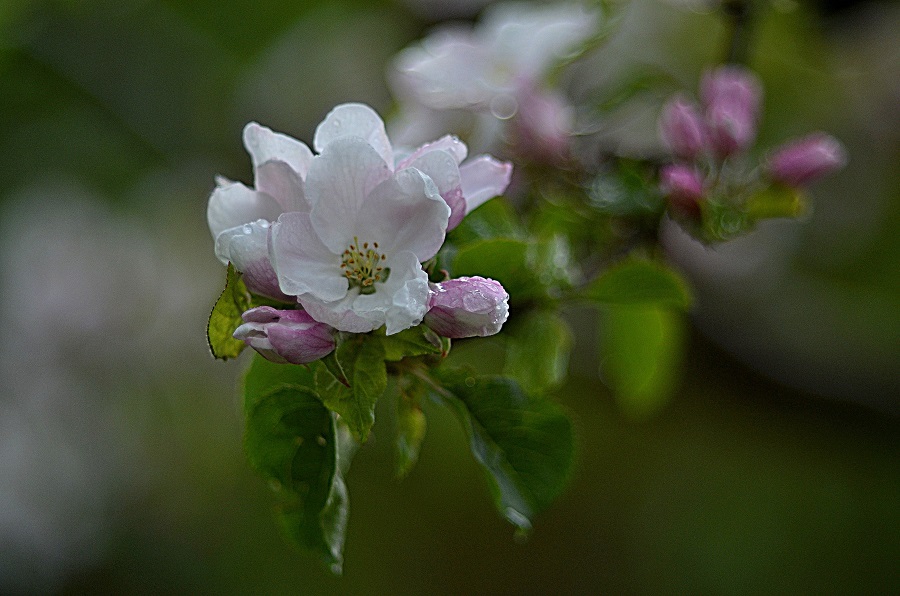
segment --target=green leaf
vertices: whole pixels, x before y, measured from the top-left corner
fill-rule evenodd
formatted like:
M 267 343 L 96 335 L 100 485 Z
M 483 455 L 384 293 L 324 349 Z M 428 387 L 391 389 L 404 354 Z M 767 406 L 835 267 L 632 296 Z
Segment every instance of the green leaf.
M 290 364 L 281 364 L 272 362 L 255 353 L 251 364 L 244 378 L 243 388 L 245 415 L 248 415 L 260 399 L 281 385 L 290 385 L 299 386 L 312 390 L 316 387 L 312 369 L 308 367 Z
M 679 273 L 659 262 L 644 259 L 632 258 L 614 266 L 603 273 L 586 287 L 583 292 L 584 297 L 604 305 L 627 304 L 657 304 L 685 310 L 691 304 L 691 296 L 688 285 Z
M 518 238 L 522 236 L 522 230 L 515 212 L 505 200 L 489 200 L 467 215 L 459 225 L 449 233 L 448 240 L 453 243 L 461 246 L 479 240 L 502 237 L 509 238 Z
M 535 311 L 526 315 L 524 319 L 516 321 L 509 333 L 505 335 L 507 342 L 507 354 L 504 374 L 515 379 L 528 391 L 539 393 L 545 392 L 558 386 L 565 380 L 572 343 L 572 337 L 568 325 L 553 311 Z
M 441 337 L 425 325 L 419 325 L 389 336 L 382 336 L 381 340 L 384 351 L 384 359 L 388 361 L 399 361 L 406 357 L 419 356 L 442 353 L 442 346 Z
M 571 422 L 557 405 L 546 399 L 526 394 L 514 380 L 502 377 L 475 377 L 456 372 L 441 374 L 446 391 L 436 390 L 436 397 L 454 409 L 467 431 L 473 455 L 485 471 L 496 507 L 505 518 L 524 532 L 530 530 L 533 516 L 546 507 L 559 495 L 568 480 L 573 464 L 574 440 Z
M 539 258 L 547 254 L 538 250 L 537 245 L 521 240 L 506 238 L 498 238 L 478 241 L 461 248 L 456 255 L 452 268 L 454 276 L 481 276 L 499 281 L 509 293 L 511 301 L 522 301 L 545 293 L 545 282 L 552 282 L 552 272 L 548 272 L 546 260 Z
M 343 383 L 324 365 L 315 367 L 315 384 L 317 393 L 325 406 L 342 417 L 357 440 L 364 442 L 375 420 L 375 404 L 387 387 L 387 377 L 385 363 L 385 351 L 378 336 L 358 335 L 341 343 L 335 351 L 336 361 L 349 384 L 349 388 Z
M 615 170 L 599 175 L 593 182 L 589 191 L 590 205 L 600 214 L 623 217 L 658 216 L 664 208 L 664 200 L 658 186 L 648 174 L 636 163 L 623 161 L 616 165 Z
M 266 479 L 277 496 L 278 502 L 276 507 L 279 523 L 286 535 L 300 547 L 313 551 L 336 573 L 340 573 L 347 516 L 347 492 L 339 471 L 335 416 L 324 407 L 313 392 L 304 386 L 280 385 L 266 395 L 253 398 L 254 405 L 248 409 L 245 438 L 245 449 L 251 466 Z
M 603 377 L 611 388 L 622 410 L 633 418 L 641 418 L 654 414 L 667 403 L 678 387 L 684 348 L 684 323 L 683 314 L 661 306 L 617 306 L 611 308 L 605 313 L 601 329 L 602 371 Z
M 396 478 L 403 478 L 408 474 L 417 462 L 421 446 L 426 432 L 427 424 L 425 416 L 420 405 L 420 398 L 424 391 L 424 387 L 413 379 L 407 377 L 400 380 L 400 393 L 397 403 L 396 471 Z
M 245 347 L 245 342 L 234 338 L 233 333 L 242 322 L 241 315 L 250 308 L 251 298 L 247 289 L 241 278 L 241 274 L 234 269 L 233 265 L 229 262 L 226 272 L 226 284 L 224 289 L 215 304 L 208 319 L 207 336 L 210 349 L 215 358 L 224 360 L 237 357 Z
M 763 219 L 785 217 L 792 218 L 797 217 L 804 213 L 806 206 L 805 195 L 801 190 L 778 184 L 773 184 L 751 196 L 746 205 L 746 209 L 749 216 L 754 221 Z

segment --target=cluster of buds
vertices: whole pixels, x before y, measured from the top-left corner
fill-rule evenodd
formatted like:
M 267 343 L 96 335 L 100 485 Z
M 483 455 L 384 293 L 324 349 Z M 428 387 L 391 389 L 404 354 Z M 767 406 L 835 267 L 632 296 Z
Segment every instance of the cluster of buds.
M 453 339 L 490 336 L 498 333 L 508 317 L 508 294 L 499 282 L 481 277 L 462 277 L 430 285 L 428 309 L 423 322 L 440 335 Z M 312 318 L 306 311 L 297 309 L 279 310 L 266 305 L 246 311 L 242 316 L 243 323 L 234 331 L 234 337 L 243 341 L 267 359 L 277 363 L 307 364 L 325 357 L 336 348 L 337 330 Z
M 703 201 L 714 194 L 735 195 L 731 186 L 736 182 L 725 173 L 727 167 L 747 152 L 755 140 L 762 102 L 762 85 L 756 76 L 740 66 L 727 65 L 706 73 L 703 78 L 700 90 L 700 105 L 680 94 L 673 97 L 664 105 L 659 121 L 659 133 L 662 140 L 676 158 L 676 162 L 665 165 L 660 171 L 661 187 L 673 210 L 692 219 L 699 219 Z M 846 161 L 846 152 L 837 140 L 823 133 L 816 133 L 802 139 L 790 141 L 769 154 L 750 176 L 737 181 L 742 184 L 778 184 L 793 188 L 800 188 L 829 173 L 843 167 Z

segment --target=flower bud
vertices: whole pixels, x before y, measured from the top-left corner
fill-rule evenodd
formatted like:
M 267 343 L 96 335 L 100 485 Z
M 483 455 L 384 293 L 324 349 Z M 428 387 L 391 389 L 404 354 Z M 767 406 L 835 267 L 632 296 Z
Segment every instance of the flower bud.
M 448 338 L 484 337 L 497 334 L 508 317 L 508 294 L 499 282 L 481 277 L 461 277 L 436 284 L 431 284 L 432 293 L 429 300 L 429 310 L 424 318 L 424 322 L 437 333 Z
M 754 141 L 762 98 L 762 86 L 756 76 L 746 69 L 736 66 L 724 66 L 705 74 L 701 86 L 701 98 L 706 107 L 706 117 L 712 146 L 720 156 L 726 157 L 745 149 Z
M 845 149 L 835 138 L 823 133 L 815 133 L 806 137 L 789 142 L 774 151 L 767 160 L 766 168 L 772 179 L 792 187 L 801 187 L 827 174 L 842 168 L 846 164 L 847 158 Z
M 661 188 L 672 206 L 692 214 L 697 213 L 699 209 L 699 204 L 704 196 L 704 178 L 692 167 L 676 164 L 670 164 L 663 167 L 660 173 Z
M 245 342 L 268 360 L 280 363 L 305 364 L 319 359 L 327 355 L 335 349 L 336 345 L 333 328 L 326 324 L 317 322 L 304 310 L 279 310 L 266 306 L 262 306 L 246 311 L 242 316 L 244 323 L 235 330 L 234 337 Z
M 707 137 L 706 126 L 696 106 L 678 94 L 669 100 L 664 106 L 659 119 L 658 127 L 660 136 L 663 141 L 674 154 L 682 158 L 691 160 L 697 157 L 707 147 Z

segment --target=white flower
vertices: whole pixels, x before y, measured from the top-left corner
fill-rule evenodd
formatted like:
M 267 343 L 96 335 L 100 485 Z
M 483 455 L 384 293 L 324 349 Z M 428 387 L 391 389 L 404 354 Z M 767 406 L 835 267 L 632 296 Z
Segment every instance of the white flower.
M 429 293 L 427 277 L 420 263 L 433 257 L 443 244 L 445 233 L 469 211 L 506 189 L 512 167 L 484 155 L 462 165 L 468 151 L 464 143 L 449 135 L 402 156 L 396 152 L 386 134 L 383 121 L 373 109 L 361 104 L 344 104 L 335 108 L 316 129 L 313 145 L 318 154 L 311 161 L 303 189 L 312 210 L 284 213 L 271 228 L 269 252 L 282 292 L 295 297 L 313 318 L 343 331 L 362 333 L 384 326 L 390 335 L 419 323 L 427 312 Z
M 558 108 L 551 111 L 530 109 L 527 117 L 518 118 L 517 129 L 534 123 L 535 131 L 524 131 L 529 140 L 547 135 L 548 129 L 554 138 L 567 135 L 570 115 L 562 106 L 561 98 L 543 89 L 543 81 L 552 66 L 568 56 L 594 32 L 597 19 L 595 14 L 574 3 L 559 3 L 551 5 L 534 5 L 522 3 L 506 3 L 488 7 L 479 25 L 472 29 L 454 27 L 441 29 L 429 36 L 419 45 L 407 48 L 397 56 L 391 74 L 391 82 L 396 94 L 411 105 L 412 113 L 424 114 L 433 111 L 443 112 L 465 110 L 490 115 L 499 120 L 511 120 L 524 106 L 536 102 Z M 545 118 L 539 122 L 532 121 L 543 114 Z M 499 127 L 493 126 L 493 133 L 499 133 Z
M 215 241 L 215 255 L 224 263 L 232 262 L 237 269 L 244 273 L 244 280 L 251 291 L 283 300 L 290 300 L 278 288 L 277 280 L 268 258 L 267 238 L 270 224 L 283 212 L 298 211 L 309 211 L 310 205 L 305 196 L 304 180 L 312 159 L 312 152 L 304 143 L 254 123 L 249 123 L 243 130 L 243 141 L 254 165 L 255 190 L 243 184 L 220 178 L 209 200 L 207 213 L 208 225 Z

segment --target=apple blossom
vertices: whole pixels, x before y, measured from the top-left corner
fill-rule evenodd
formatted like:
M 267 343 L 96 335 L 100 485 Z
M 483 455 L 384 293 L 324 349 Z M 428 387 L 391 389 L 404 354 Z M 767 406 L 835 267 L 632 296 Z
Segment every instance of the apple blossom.
M 266 306 L 250 309 L 241 316 L 244 323 L 235 330 L 234 337 L 245 342 L 268 360 L 281 363 L 304 364 L 317 360 L 331 353 L 336 347 L 335 330 L 328 325 L 315 321 L 307 312 L 300 310 L 279 310 Z
M 791 141 L 775 150 L 769 157 L 765 167 L 772 179 L 792 187 L 801 187 L 824 175 L 841 168 L 846 164 L 847 156 L 845 149 L 835 138 L 823 133 L 814 133 L 804 138 Z
M 437 111 L 445 114 L 454 110 L 463 110 L 485 115 L 495 122 L 514 119 L 515 134 L 526 152 L 545 152 L 545 142 L 553 147 L 566 143 L 571 127 L 571 113 L 560 97 L 546 90 L 543 84 L 550 68 L 571 54 L 593 34 L 597 20 L 596 14 L 575 3 L 559 3 L 552 5 L 534 5 L 523 3 L 503 3 L 487 8 L 479 25 L 470 30 L 455 27 L 438 30 L 418 45 L 407 48 L 398 55 L 391 70 L 390 76 L 394 92 L 414 115 Z M 479 119 L 479 126 L 500 135 L 501 129 Z M 492 139 L 483 139 L 489 147 Z
M 313 146 L 320 153 L 327 144 L 337 139 L 353 137 L 365 140 L 393 170 L 398 171 L 407 168 L 415 168 L 430 178 L 452 211 L 447 230 L 457 226 L 464 216 L 488 200 L 503 193 L 511 180 L 512 164 L 501 162 L 488 155 L 481 155 L 466 161 L 468 150 L 467 145 L 453 135 L 445 135 L 437 140 L 426 143 L 411 151 L 394 148 L 385 131 L 384 123 L 378 114 L 366 104 L 346 103 L 334 108 L 316 130 Z
M 255 293 L 286 301 L 291 300 L 278 289 L 277 279 L 268 258 L 267 238 L 269 226 L 281 213 L 291 211 L 309 211 L 310 206 L 305 197 L 304 180 L 313 154 L 304 143 L 251 122 L 243 130 L 243 140 L 254 166 L 255 188 L 251 189 L 241 183 L 219 178 L 216 188 L 210 196 L 207 212 L 208 225 L 215 241 L 215 255 L 224 263 L 232 262 L 237 270 L 244 273 L 243 279 L 248 288 Z
M 705 122 L 694 104 L 679 94 L 672 97 L 665 105 L 661 114 L 658 127 L 660 136 L 663 141 L 675 155 L 688 160 L 694 159 L 704 151 L 708 142 Z
M 701 98 L 706 108 L 706 117 L 711 143 L 720 156 L 728 156 L 747 149 L 755 138 L 762 97 L 762 85 L 756 76 L 747 69 L 733 65 L 726 65 L 706 73 L 701 83 Z
M 296 211 L 282 214 L 271 228 L 270 255 L 282 292 L 294 296 L 313 318 L 343 331 L 365 333 L 386 324 L 388 334 L 395 333 L 420 322 L 427 308 L 428 288 L 427 276 L 420 263 L 433 257 L 442 245 L 451 211 L 432 179 L 411 166 L 394 172 L 384 158 L 389 145 L 381 145 L 382 154 L 362 136 L 347 136 L 321 142 L 321 125 L 314 144 L 322 151 L 312 160 L 306 181 L 306 191 L 313 207 L 309 213 Z
M 668 164 L 660 170 L 660 183 L 662 190 L 672 205 L 689 212 L 696 212 L 699 202 L 704 198 L 704 178 L 695 168 L 679 164 Z
M 494 280 L 480 277 L 463 277 L 431 285 L 432 293 L 429 300 L 429 308 L 424 320 L 426 324 L 439 334 L 450 338 L 483 337 L 497 334 L 508 317 L 508 294 L 500 283 Z

